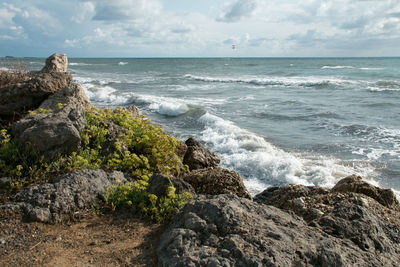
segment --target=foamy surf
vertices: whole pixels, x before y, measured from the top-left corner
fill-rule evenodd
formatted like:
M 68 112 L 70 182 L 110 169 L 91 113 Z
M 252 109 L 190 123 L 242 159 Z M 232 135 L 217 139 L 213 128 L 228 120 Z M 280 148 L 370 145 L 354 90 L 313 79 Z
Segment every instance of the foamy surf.
M 342 85 L 354 83 L 354 81 L 346 80 L 339 79 L 335 77 L 325 77 L 327 76 L 319 77 L 318 76 L 312 77 L 268 77 L 250 76 L 237 78 L 225 77 L 198 76 L 198 75 L 187 74 L 183 76 L 187 79 L 191 79 L 197 81 L 203 82 L 218 83 L 242 83 L 249 84 L 257 86 L 278 86 L 291 87 L 295 86 L 306 87 L 323 87 L 331 85 L 335 85 L 340 86 Z
M 258 193 L 269 186 L 291 184 L 315 185 L 331 187 L 340 179 L 348 175 L 355 174 L 365 177 L 371 177 L 374 171 L 372 167 L 364 165 L 356 166 L 351 166 L 343 164 L 337 159 L 316 155 L 309 155 L 298 153 L 293 153 L 287 152 L 275 146 L 268 142 L 261 136 L 240 128 L 233 123 L 208 113 L 207 113 L 198 120 L 205 125 L 205 129 L 201 132 L 199 138 L 220 155 L 224 167 L 233 169 L 239 172 L 242 176 L 249 191 L 253 194 Z
M 356 67 L 343 65 L 339 65 L 337 66 L 324 66 L 320 69 L 353 69 Z
M 134 95 L 133 99 L 134 103 L 139 104 L 143 104 L 147 105 L 147 108 L 154 112 L 156 112 L 159 114 L 173 117 L 177 116 L 182 115 L 189 111 L 189 106 L 183 101 L 179 99 L 174 98 L 157 96 L 151 95 Z

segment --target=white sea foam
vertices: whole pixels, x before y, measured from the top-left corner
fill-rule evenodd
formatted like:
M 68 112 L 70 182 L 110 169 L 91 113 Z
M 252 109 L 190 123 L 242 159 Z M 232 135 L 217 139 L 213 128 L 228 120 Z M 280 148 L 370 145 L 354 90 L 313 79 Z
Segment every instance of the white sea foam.
M 369 82 L 367 87 L 369 91 L 374 92 L 382 92 L 389 91 L 387 92 L 393 91 L 391 92 L 400 91 L 400 81 L 398 80 L 381 80 L 379 81 L 370 83 Z
M 169 97 L 165 97 L 150 95 L 134 95 L 133 99 L 135 103 L 140 104 L 147 104 L 149 109 L 160 114 L 170 116 L 178 116 L 184 114 L 189 111 L 189 105 L 183 101 L 184 100 Z
M 125 105 L 129 103 L 130 103 L 132 95 L 130 94 L 124 94 L 120 93 L 115 89 L 109 86 L 92 86 L 88 88 L 84 87 L 85 91 L 91 101 L 104 104 L 116 106 L 119 105 Z
M 122 61 L 118 63 L 118 65 L 123 66 L 123 65 L 127 65 L 129 63 L 127 62 L 122 62 Z
M 181 115 L 185 113 L 189 110 L 189 107 L 185 104 L 183 103 L 166 102 L 162 103 L 154 103 L 150 104 L 149 108 L 156 111 L 160 114 L 170 116 L 177 116 Z
M 315 87 L 326 86 L 331 84 L 336 85 L 341 85 L 355 83 L 355 81 L 346 80 L 340 79 L 336 77 L 317 76 L 311 77 L 270 77 L 248 76 L 238 77 L 240 78 L 224 77 L 198 76 L 198 75 L 187 74 L 183 76 L 188 79 L 192 79 L 198 81 L 206 82 L 223 83 L 245 83 L 254 85 L 259 86 L 288 86 Z
M 5 71 L 9 71 L 9 68 L 5 67 L 0 67 L 0 70 Z
M 94 64 L 83 63 L 71 62 L 70 63 L 69 61 L 68 65 L 73 66 L 89 66 Z
M 382 70 L 385 68 L 378 68 L 368 67 L 364 67 L 362 68 L 358 68 L 361 70 Z
M 373 168 L 364 164 L 351 166 L 343 164 L 339 160 L 316 155 L 309 155 L 287 152 L 277 147 L 266 141 L 263 137 L 240 128 L 231 122 L 207 113 L 199 119 L 201 123 L 205 124 L 205 130 L 200 134 L 200 139 L 206 143 L 221 156 L 223 166 L 237 170 L 243 177 L 246 185 L 250 192 L 254 194 L 271 185 L 293 184 L 316 185 L 331 187 L 341 178 L 347 175 L 356 174 L 366 177 L 373 173 Z
M 356 67 L 343 65 L 339 65 L 337 66 L 324 66 L 320 69 L 353 69 Z

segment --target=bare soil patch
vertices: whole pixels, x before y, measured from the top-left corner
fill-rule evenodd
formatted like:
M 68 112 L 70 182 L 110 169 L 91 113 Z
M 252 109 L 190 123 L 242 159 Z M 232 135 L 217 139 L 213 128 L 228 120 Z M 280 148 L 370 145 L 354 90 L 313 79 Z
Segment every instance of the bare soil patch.
M 109 214 L 96 215 L 90 211 L 84 214 L 76 214 L 76 218 L 65 223 L 52 225 L 48 224 L 24 222 L 23 218 L 19 215 L 6 213 L 0 210 L 0 266 L 129 266 L 157 266 L 157 259 L 156 250 L 160 236 L 165 226 L 143 220 L 125 212 Z

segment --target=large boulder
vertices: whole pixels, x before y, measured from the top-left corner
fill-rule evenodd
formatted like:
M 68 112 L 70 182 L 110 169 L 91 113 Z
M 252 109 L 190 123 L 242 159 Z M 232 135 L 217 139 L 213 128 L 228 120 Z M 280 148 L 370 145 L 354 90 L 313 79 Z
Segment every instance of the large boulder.
M 183 164 L 187 164 L 190 170 L 203 169 L 201 168 L 216 167 L 220 163 L 220 159 L 215 153 L 211 151 L 206 148 L 193 138 L 189 138 L 185 143 L 187 147 L 187 149 L 183 159 Z
M 51 183 L 42 184 L 27 188 L 15 195 L 13 200 L 23 211 L 28 219 L 32 221 L 49 222 L 58 222 L 72 214 L 74 212 L 79 210 L 90 209 L 95 202 L 101 200 L 106 192 L 106 187 L 110 187 L 117 179 L 123 182 L 127 182 L 122 172 L 113 172 L 108 174 L 102 170 L 83 170 L 77 172 L 64 174 L 58 177 Z M 10 209 L 15 209 L 15 205 L 10 205 Z M 7 209 L 7 206 L 3 206 L 2 209 Z
M 219 167 L 210 167 L 210 168 L 194 170 L 187 174 L 182 177 L 185 181 L 192 185 L 195 190 L 197 194 L 207 194 L 211 195 L 224 194 L 234 194 L 241 197 L 251 198 L 251 197 L 246 188 L 240 175 L 234 171 L 229 170 Z
M 66 54 L 62 54 L 56 53 L 46 59 L 45 65 L 42 69 L 41 72 L 47 72 L 45 73 L 54 72 L 66 72 L 68 67 L 68 60 Z
M 264 205 L 233 195 L 220 195 L 212 197 L 199 196 L 190 202 L 173 217 L 171 223 L 161 237 L 158 252 L 159 266 L 396 266 L 400 261 L 399 244 L 394 242 L 391 251 L 385 251 L 376 254 L 370 251 L 363 250 L 346 238 L 340 238 L 329 235 L 317 228 L 308 226 L 301 218 L 271 206 Z
M 291 185 L 279 188 L 275 187 L 266 190 L 253 198 L 256 202 L 269 205 L 295 213 L 303 218 L 309 225 L 319 229 L 334 237 L 345 239 L 350 241 L 361 249 L 380 256 L 387 255 L 400 252 L 400 214 L 398 204 L 394 202 L 381 201 L 379 194 L 371 194 L 372 189 L 374 193 L 381 191 L 388 192 L 384 189 L 377 188 L 352 176 L 339 181 L 337 185 L 331 190 L 319 187 L 295 185 Z M 365 191 L 361 190 L 355 190 L 360 186 L 371 189 Z
M 81 143 L 80 131 L 84 129 L 86 121 L 85 116 L 85 112 L 81 105 L 72 103 L 59 109 L 48 111 L 51 113 L 39 113 L 27 116 L 23 119 L 13 124 L 12 133 L 15 138 L 18 142 L 20 146 L 35 150 L 39 155 L 43 155 L 46 161 L 51 161 L 58 155 L 66 155 L 79 150 Z
M 84 90 L 80 84 L 76 83 L 73 83 L 64 87 L 48 97 L 46 100 L 41 103 L 40 108 L 47 109 L 56 110 L 60 109 L 65 106 L 72 104 L 77 104 L 81 106 L 85 111 L 92 107 L 91 103 Z

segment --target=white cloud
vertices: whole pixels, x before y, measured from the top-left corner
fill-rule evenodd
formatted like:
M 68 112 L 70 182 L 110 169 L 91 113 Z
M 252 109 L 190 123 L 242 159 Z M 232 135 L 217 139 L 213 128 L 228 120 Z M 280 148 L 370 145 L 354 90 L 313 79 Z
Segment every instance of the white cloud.
M 92 18 L 94 14 L 95 10 L 95 5 L 91 2 L 82 2 L 84 3 L 79 3 L 77 8 L 76 9 L 75 14 L 71 17 L 71 21 L 72 21 L 79 24 L 84 22 L 84 21 Z
M 353 0 L 334 0 L 330 1 L 312 0 L 293 1 L 289 0 L 208 0 L 193 2 L 178 0 L 78 0 L 62 1 L 40 0 L 35 1 L 15 0 L 6 0 L 0 6 L 0 53 L 16 50 L 12 47 L 20 47 L 20 51 L 42 51 L 53 50 L 58 47 L 81 56 L 89 55 L 98 56 L 231 56 L 231 45 L 237 43 L 236 56 L 325 56 L 357 55 L 359 50 L 361 55 L 380 55 L 383 50 L 390 55 L 400 55 L 400 48 L 396 42 L 400 37 L 400 1 L 390 0 L 369 1 Z M 379 45 L 386 48 L 379 49 Z
M 155 16 L 159 14 L 162 8 L 162 3 L 158 0 L 114 0 L 112 1 L 98 0 L 94 1 L 95 5 L 95 14 L 93 18 L 94 20 L 107 21 L 119 21 L 141 19 L 139 18 Z
M 246 17 L 247 17 L 251 16 L 257 7 L 257 3 L 256 0 L 238 0 L 238 1 L 232 4 L 230 4 L 226 7 L 224 12 L 217 18 L 217 21 L 226 22 L 237 22 Z

